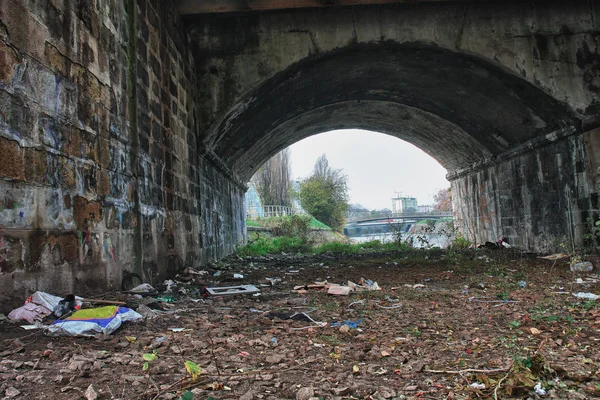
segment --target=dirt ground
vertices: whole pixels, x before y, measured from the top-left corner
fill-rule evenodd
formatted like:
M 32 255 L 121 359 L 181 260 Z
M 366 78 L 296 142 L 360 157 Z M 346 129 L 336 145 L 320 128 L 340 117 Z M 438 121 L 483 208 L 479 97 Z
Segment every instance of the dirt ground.
M 190 282 L 182 286 L 197 288 L 194 282 L 205 281 L 219 285 L 238 284 L 270 284 L 265 278 L 282 278 L 273 286 L 260 287 L 261 295 L 201 299 L 196 289 L 178 297 L 177 302 L 164 305 L 166 312 L 141 322 L 125 324 L 109 337 L 83 338 L 50 338 L 39 332 L 25 331 L 6 320 L 0 323 L 0 396 L 19 399 L 112 399 L 223 399 L 486 399 L 530 398 L 583 399 L 600 398 L 600 301 L 580 299 L 572 294 L 582 292 L 600 293 L 598 272 L 577 275 L 569 271 L 565 260 L 553 262 L 504 250 L 458 253 L 418 251 L 407 253 L 307 256 L 283 256 L 248 259 L 231 257 L 210 270 L 208 275 L 181 276 Z M 292 287 L 324 280 L 335 283 L 357 282 L 362 278 L 376 281 L 383 290 L 332 296 L 316 289 L 300 295 Z M 306 312 L 315 322 L 268 318 L 269 312 Z M 202 369 L 194 381 L 183 364 L 189 359 Z M 332 322 L 359 322 L 356 328 L 345 325 L 332 327 Z M 111 293 L 105 297 L 127 299 L 123 293 Z M 245 275 L 241 280 L 230 279 L 233 272 Z M 145 372 L 143 354 L 151 359 Z M 217 268 L 222 272 L 218 278 L 212 276 Z M 169 328 L 184 328 L 176 332 Z

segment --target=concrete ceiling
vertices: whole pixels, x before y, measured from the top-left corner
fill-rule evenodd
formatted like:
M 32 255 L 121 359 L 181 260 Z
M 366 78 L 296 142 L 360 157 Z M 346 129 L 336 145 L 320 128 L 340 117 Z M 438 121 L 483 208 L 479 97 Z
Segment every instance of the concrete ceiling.
M 308 136 L 329 130 L 344 128 L 361 128 L 390 134 L 416 145 L 435 158 L 451 172 L 503 153 L 534 138 L 578 125 L 578 120 L 568 107 L 521 78 L 480 59 L 430 46 L 406 46 L 394 44 L 358 45 L 307 59 L 274 76 L 240 101 L 210 134 L 205 144 L 242 179 L 248 179 L 274 153 Z
M 492 2 L 491 0 L 175 0 L 175 6 L 181 15 L 190 15 L 220 13 L 240 13 L 256 11 L 269 11 L 304 8 L 339 7 L 352 6 L 364 6 L 388 4 L 394 4 L 412 6 L 423 4 L 481 3 Z M 495 0 L 494 2 L 505 1 L 509 0 Z

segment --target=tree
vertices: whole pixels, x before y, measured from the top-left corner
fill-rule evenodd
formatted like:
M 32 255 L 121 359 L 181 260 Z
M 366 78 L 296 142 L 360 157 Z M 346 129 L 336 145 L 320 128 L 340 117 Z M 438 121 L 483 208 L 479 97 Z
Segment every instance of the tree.
M 441 189 L 433 195 L 434 203 L 434 209 L 438 211 L 452 211 L 452 198 L 451 187 L 446 189 Z
M 266 162 L 256 173 L 251 180 L 254 184 L 263 205 L 270 205 L 291 206 L 291 181 L 290 158 L 290 153 L 289 149 L 284 149 Z
M 339 232 L 343 231 L 348 203 L 347 177 L 343 174 L 342 170 L 331 168 L 325 155 L 322 155 L 317 161 L 311 176 L 300 183 L 300 201 L 303 208 L 314 217 Z

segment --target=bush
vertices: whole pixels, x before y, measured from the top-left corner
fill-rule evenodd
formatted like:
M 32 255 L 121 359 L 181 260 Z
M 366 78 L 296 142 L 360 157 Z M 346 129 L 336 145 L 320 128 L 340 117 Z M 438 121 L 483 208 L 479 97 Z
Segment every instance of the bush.
M 238 250 L 237 254 L 242 257 L 251 256 L 262 256 L 270 254 L 289 253 L 305 252 L 310 250 L 310 246 L 300 238 L 283 236 L 282 237 L 268 238 L 259 238 L 243 247 Z
M 265 225 L 271 231 L 274 236 L 281 237 L 297 237 L 307 241 L 311 230 L 312 218 L 310 215 L 292 215 L 290 216 L 274 217 L 267 220 Z
M 464 237 L 461 233 L 457 232 L 455 237 L 451 243 L 449 248 L 460 249 L 465 249 L 470 247 L 472 243 Z
M 370 240 L 372 241 L 365 242 L 361 244 L 361 247 L 367 249 L 372 249 L 381 248 L 382 246 L 382 242 L 379 240 Z

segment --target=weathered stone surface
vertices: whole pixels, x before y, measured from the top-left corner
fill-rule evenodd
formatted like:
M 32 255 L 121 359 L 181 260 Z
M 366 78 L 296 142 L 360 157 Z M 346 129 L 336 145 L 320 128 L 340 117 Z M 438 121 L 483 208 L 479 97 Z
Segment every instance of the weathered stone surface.
M 200 125 L 204 147 L 243 181 L 249 178 L 270 156 L 298 140 L 325 131 L 342 128 L 362 128 L 386 133 L 410 142 L 429 153 L 448 169 L 454 190 L 458 224 L 470 240 L 497 240 L 502 234 L 532 250 L 549 251 L 566 238 L 582 245 L 588 218 L 598 218 L 598 169 L 589 163 L 598 158 L 598 135 L 589 133 L 599 125 L 600 83 L 598 32 L 595 22 L 600 16 L 598 9 L 581 0 L 567 4 L 559 1 L 530 4 L 510 2 L 449 4 L 432 7 L 381 6 L 310 10 L 284 10 L 274 13 L 196 16 L 188 20 L 201 88 Z
M 137 271 L 147 278 L 172 274 L 188 266 L 194 267 L 232 251 L 235 245 L 244 241 L 243 187 L 232 183 L 224 169 L 205 161 L 198 150 L 195 93 L 197 89 L 195 68 L 183 26 L 171 3 L 145 0 L 122 1 L 108 0 L 97 7 L 88 2 L 44 2 L 32 3 L 17 0 L 0 3 L 0 309 L 7 310 L 21 303 L 33 290 L 45 290 L 60 294 L 71 293 L 84 288 L 119 288 L 123 270 Z M 137 68 L 130 68 L 129 58 Z

